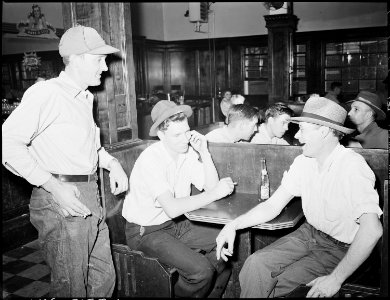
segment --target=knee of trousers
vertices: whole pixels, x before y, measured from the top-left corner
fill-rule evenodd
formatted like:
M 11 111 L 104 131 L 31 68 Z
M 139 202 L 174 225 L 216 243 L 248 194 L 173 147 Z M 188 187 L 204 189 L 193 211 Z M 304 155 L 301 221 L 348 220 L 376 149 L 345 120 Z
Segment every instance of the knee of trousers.
M 191 281 L 194 282 L 206 282 L 211 281 L 213 277 L 215 272 L 215 268 L 213 267 L 211 263 L 200 263 L 202 264 L 198 264 L 196 268 L 192 274 L 190 276 Z
M 240 276 L 243 274 L 248 273 L 248 272 L 252 274 L 259 272 L 263 272 L 268 269 L 267 264 L 267 255 L 264 255 L 260 253 L 255 253 L 251 255 L 245 260 L 245 261 L 243 266 L 240 272 Z

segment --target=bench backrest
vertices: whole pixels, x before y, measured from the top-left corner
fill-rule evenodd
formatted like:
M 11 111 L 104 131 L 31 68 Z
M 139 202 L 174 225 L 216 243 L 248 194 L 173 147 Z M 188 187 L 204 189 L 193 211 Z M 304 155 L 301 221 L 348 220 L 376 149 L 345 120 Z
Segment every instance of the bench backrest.
M 270 180 L 270 188 L 272 193 L 276 190 L 281 181 L 284 171 L 288 170 L 291 164 L 296 157 L 302 153 L 301 146 L 291 146 L 269 145 L 209 143 L 209 149 L 219 174 L 220 178 L 231 176 L 238 184 L 236 188 L 238 192 L 257 194 L 258 185 L 260 178 L 260 158 L 265 157 Z M 112 242 L 125 244 L 124 226 L 125 222 L 121 214 L 123 201 L 125 193 L 115 196 L 110 192 L 110 185 L 108 171 L 100 171 L 102 197 L 107 209 L 107 222 L 110 229 L 111 239 Z M 364 157 L 376 176 L 376 187 L 380 196 L 380 202 L 382 208 L 383 206 L 383 193 L 384 181 L 388 175 L 388 151 L 379 149 L 367 149 L 353 148 Z M 117 158 L 122 165 L 127 175 L 130 176 L 134 164 L 140 153 L 150 145 L 156 141 L 149 140 L 141 141 L 109 151 L 113 156 Z

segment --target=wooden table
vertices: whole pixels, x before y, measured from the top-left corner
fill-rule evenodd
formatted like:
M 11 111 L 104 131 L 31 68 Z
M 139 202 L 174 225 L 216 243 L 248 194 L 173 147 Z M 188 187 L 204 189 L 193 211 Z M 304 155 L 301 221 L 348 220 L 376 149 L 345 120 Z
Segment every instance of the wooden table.
M 225 224 L 259 204 L 258 196 L 256 194 L 238 193 L 234 192 L 233 194 L 223 199 L 214 202 L 204 207 L 191 212 L 184 213 L 189 220 L 217 224 Z M 240 296 L 239 273 L 247 257 L 252 254 L 252 243 L 251 228 L 249 228 L 237 232 L 234 248 L 234 253 L 230 260 L 233 265 L 232 275 L 224 294 L 224 298 L 237 298 Z M 274 230 L 293 227 L 300 221 L 303 216 L 303 212 L 301 206 L 301 198 L 293 198 L 290 202 L 282 211 L 279 216 L 268 222 L 254 226 L 252 228 L 270 230 Z

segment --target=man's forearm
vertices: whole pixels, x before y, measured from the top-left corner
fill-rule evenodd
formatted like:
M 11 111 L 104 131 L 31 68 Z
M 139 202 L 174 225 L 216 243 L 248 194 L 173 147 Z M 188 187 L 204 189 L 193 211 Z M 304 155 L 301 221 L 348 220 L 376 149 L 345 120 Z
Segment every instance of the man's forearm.
M 335 276 L 341 285 L 366 259 L 367 259 L 380 238 L 382 234 L 381 227 L 378 227 L 378 225 L 370 226 L 361 225 L 351 245 L 343 259 L 339 263 L 331 274 Z
M 204 188 L 206 191 L 211 189 L 215 187 L 219 180 L 218 174 L 213 161 L 211 155 L 208 151 L 204 151 L 206 152 L 201 153 L 201 158 L 203 163 L 205 179 L 205 188 Z

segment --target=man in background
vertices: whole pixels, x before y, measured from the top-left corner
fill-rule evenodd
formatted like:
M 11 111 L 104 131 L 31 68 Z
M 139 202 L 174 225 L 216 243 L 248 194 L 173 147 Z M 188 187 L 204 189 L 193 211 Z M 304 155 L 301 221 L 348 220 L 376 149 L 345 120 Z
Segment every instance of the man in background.
M 342 84 L 339 82 L 332 82 L 330 86 L 330 89 L 324 97 L 333 101 L 337 103 L 338 104 L 340 104 L 339 97 L 341 93 Z
M 227 124 L 220 128 L 215 129 L 208 133 L 206 137 L 209 142 L 224 143 L 235 143 L 241 141 L 249 141 L 251 137 L 257 129 L 258 117 L 258 111 L 254 107 L 244 104 L 237 104 L 230 107 L 226 120 Z
M 349 118 L 356 126 L 359 135 L 354 136 L 352 140 L 354 140 L 360 143 L 361 147 L 366 148 L 375 148 L 388 149 L 388 131 L 378 126 L 376 121 L 385 120 L 386 116 L 385 112 L 381 108 L 381 101 L 376 94 L 366 91 L 361 91 L 355 99 L 346 103 L 351 103 L 351 108 L 348 114 Z
M 290 145 L 283 137 L 287 130 L 290 122 L 291 117 L 293 114 L 293 110 L 286 105 L 281 103 L 276 104 L 272 105 L 266 110 L 265 115 L 265 122 L 261 124 L 258 128 L 258 132 L 254 135 L 250 141 L 250 143 L 261 144 Z

